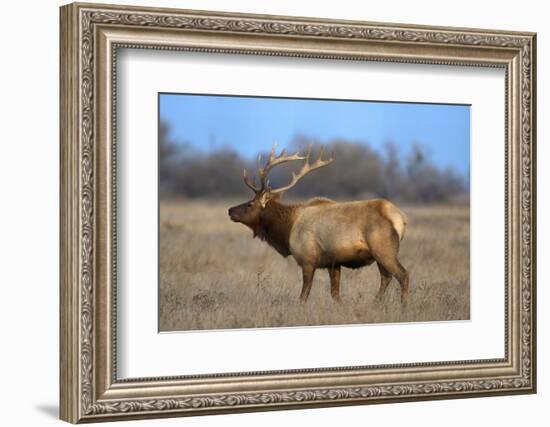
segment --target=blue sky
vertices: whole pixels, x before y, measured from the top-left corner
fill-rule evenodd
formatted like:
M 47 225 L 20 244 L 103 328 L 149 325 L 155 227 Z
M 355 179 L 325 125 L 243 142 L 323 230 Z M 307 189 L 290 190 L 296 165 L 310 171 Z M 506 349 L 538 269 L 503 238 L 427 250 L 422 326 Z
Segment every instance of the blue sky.
M 386 142 L 390 141 L 397 145 L 403 154 L 407 153 L 413 143 L 419 143 L 428 149 L 432 160 L 440 167 L 452 167 L 462 174 L 468 174 L 470 157 L 470 107 L 463 105 L 430 104 L 331 100 L 298 99 L 175 94 L 160 94 L 160 118 L 170 124 L 172 137 L 177 140 L 190 142 L 195 147 L 207 151 L 229 145 L 247 158 L 252 158 L 260 151 L 268 151 L 276 141 L 278 149 L 286 148 L 297 135 L 315 138 L 324 143 L 338 137 L 358 142 L 366 142 L 375 149 L 381 149 Z

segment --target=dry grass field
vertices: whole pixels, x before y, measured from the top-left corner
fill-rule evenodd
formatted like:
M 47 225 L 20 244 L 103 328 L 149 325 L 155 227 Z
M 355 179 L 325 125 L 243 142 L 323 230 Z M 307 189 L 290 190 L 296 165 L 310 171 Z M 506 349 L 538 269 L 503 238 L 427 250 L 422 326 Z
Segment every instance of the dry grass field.
M 320 269 L 315 275 L 313 288 L 306 304 L 300 303 L 298 298 L 302 286 L 301 271 L 292 257 L 284 258 L 264 242 L 252 238 L 252 232 L 243 225 L 231 222 L 227 215 L 227 208 L 243 201 L 202 201 L 161 202 L 160 211 L 160 331 L 170 331 L 367 323 L 457 320 L 469 319 L 470 307 L 469 272 L 469 206 L 447 206 L 427 207 L 399 205 L 409 218 L 409 225 L 400 250 L 400 260 L 410 273 L 410 288 L 409 303 L 406 308 L 401 308 L 399 284 L 393 278 L 383 301 L 377 304 L 374 299 L 379 286 L 379 275 L 376 264 L 356 270 L 342 269 L 341 291 L 342 303 L 338 304 L 331 299 L 328 272 Z

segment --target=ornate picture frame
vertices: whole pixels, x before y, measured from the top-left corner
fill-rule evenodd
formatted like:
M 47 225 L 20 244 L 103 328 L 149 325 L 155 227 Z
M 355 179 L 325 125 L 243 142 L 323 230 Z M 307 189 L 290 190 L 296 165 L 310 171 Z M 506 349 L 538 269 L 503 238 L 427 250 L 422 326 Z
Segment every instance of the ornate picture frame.
M 344 21 L 76 3 L 61 7 L 60 120 L 61 153 L 60 286 L 60 418 L 71 423 L 268 410 L 530 393 L 536 392 L 536 98 L 536 35 L 532 33 Z M 165 50 L 406 63 L 496 67 L 506 70 L 505 167 L 506 204 L 505 219 L 505 326 L 504 358 L 493 359 L 372 366 L 342 366 L 333 368 L 212 374 L 192 376 L 119 379 L 117 375 L 116 292 L 117 255 L 116 212 L 116 61 L 118 48 Z

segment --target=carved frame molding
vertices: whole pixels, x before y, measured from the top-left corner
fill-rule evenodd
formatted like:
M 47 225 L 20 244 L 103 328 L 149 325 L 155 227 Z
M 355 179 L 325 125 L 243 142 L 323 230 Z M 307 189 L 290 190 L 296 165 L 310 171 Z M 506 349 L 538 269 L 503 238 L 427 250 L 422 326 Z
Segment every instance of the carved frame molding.
M 535 161 L 535 34 L 495 31 L 281 17 L 85 4 L 71 4 L 61 8 L 61 268 L 61 357 L 61 419 L 74 422 L 337 405 L 476 396 L 506 393 L 532 393 L 536 390 L 535 289 L 536 206 Z M 507 254 L 506 355 L 504 359 L 367 367 L 355 367 L 166 378 L 147 378 L 125 381 L 116 379 L 116 229 L 116 155 L 114 138 L 116 127 L 116 50 L 120 47 L 308 57 L 338 59 L 503 67 L 507 74 L 506 103 L 507 107 L 506 228 Z M 255 381 L 273 376 L 272 386 L 254 387 Z M 210 392 L 196 392 L 195 384 L 208 385 Z

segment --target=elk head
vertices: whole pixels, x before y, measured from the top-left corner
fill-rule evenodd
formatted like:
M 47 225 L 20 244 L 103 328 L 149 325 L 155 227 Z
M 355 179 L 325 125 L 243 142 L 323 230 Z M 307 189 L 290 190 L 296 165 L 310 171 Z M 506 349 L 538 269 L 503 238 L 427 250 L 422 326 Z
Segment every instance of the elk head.
M 313 163 L 309 164 L 312 146 L 310 145 L 306 154 L 302 156 L 297 153 L 287 156 L 284 148 L 278 156 L 275 155 L 275 147 L 274 145 L 265 165 L 262 166 L 261 155 L 258 155 L 257 164 L 257 171 L 260 182 L 260 187 L 256 186 L 255 179 L 250 180 L 245 168 L 243 174 L 244 183 L 254 192 L 254 197 L 247 202 L 229 209 L 229 215 L 232 221 L 236 222 L 240 222 L 254 229 L 259 222 L 262 210 L 265 209 L 270 200 L 278 200 L 288 190 L 296 185 L 299 180 L 309 173 L 313 171 L 329 164 L 334 160 L 333 156 L 327 160 L 322 159 L 323 153 L 323 149 L 320 150 L 317 158 Z M 300 171 L 292 173 L 292 180 L 288 185 L 275 189 L 270 187 L 268 176 L 269 172 L 276 166 L 287 162 L 305 160 L 305 161 Z

